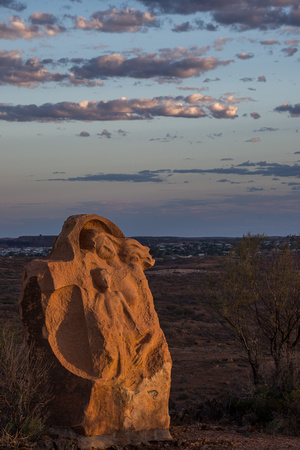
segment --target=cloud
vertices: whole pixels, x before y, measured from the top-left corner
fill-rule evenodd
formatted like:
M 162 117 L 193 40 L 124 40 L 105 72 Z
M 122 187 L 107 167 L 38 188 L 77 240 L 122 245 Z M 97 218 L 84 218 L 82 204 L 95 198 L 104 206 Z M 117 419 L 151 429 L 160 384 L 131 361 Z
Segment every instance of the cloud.
M 297 46 L 298 45 L 300 41 L 297 39 L 292 39 L 290 40 L 286 40 L 285 43 L 287 45 L 293 46 Z
M 258 137 L 254 137 L 256 138 L 252 138 L 245 141 L 245 142 L 250 143 L 256 143 L 261 141 L 262 140 Z
M 145 31 L 148 27 L 159 26 L 155 15 L 150 12 L 146 12 L 144 13 L 138 10 L 131 8 L 120 10 L 114 8 L 107 10 L 94 12 L 89 20 L 84 17 L 75 17 L 75 29 L 92 30 L 109 33 L 119 33 L 128 32 L 133 33 L 139 31 Z
M 11 9 L 19 12 L 25 9 L 26 9 L 26 5 L 23 3 L 12 0 L 0 0 L 0 7 L 3 7 Z
M 266 78 L 263 74 L 262 76 L 259 76 L 257 80 L 259 82 L 266 82 Z
M 179 136 L 175 135 L 171 136 L 168 132 L 165 137 L 159 138 L 150 138 L 149 141 L 152 142 L 159 142 L 166 143 L 179 138 Z
M 89 137 L 90 135 L 88 132 L 84 131 L 83 131 L 77 136 L 82 137 Z
M 98 81 L 94 82 L 83 78 L 79 79 L 76 79 L 73 74 L 65 74 L 58 72 L 49 72 L 45 67 L 46 64 L 52 62 L 52 61 L 47 60 L 43 62 L 38 59 L 33 57 L 26 60 L 22 57 L 22 50 L 14 50 L 10 51 L 0 50 L 0 85 L 12 85 L 22 87 L 34 88 L 40 84 L 48 82 L 53 82 L 68 85 L 84 85 L 88 87 L 100 86 L 104 84 Z
M 31 23 L 41 25 L 54 25 L 57 21 L 56 17 L 53 15 L 49 13 L 44 13 L 37 11 L 30 16 Z
M 250 176 L 257 175 L 269 177 L 287 177 L 300 178 L 300 165 L 296 164 L 292 165 L 275 163 L 268 163 L 265 161 L 253 162 L 247 161 L 237 165 L 233 165 L 230 167 L 223 168 L 203 169 L 177 169 L 172 171 L 173 174 L 179 173 L 184 174 L 215 174 L 227 175 L 232 174 L 243 176 Z
M 142 170 L 135 173 L 106 173 L 86 174 L 82 176 L 70 177 L 51 178 L 36 181 L 61 182 L 120 182 L 143 183 L 147 182 L 154 183 L 167 183 L 172 176 L 172 183 L 183 183 L 188 182 L 188 176 L 192 175 L 215 174 L 223 177 L 215 181 L 219 183 L 229 183 L 232 185 L 246 183 L 254 183 L 253 176 L 269 177 L 273 180 L 279 180 L 282 178 L 296 179 L 285 183 L 293 189 L 299 185 L 295 180 L 300 179 L 300 166 L 297 164 L 292 165 L 273 163 L 269 163 L 264 161 L 253 162 L 247 161 L 237 165 L 231 165 L 231 167 L 220 167 L 208 169 L 199 169 L 195 168 L 189 169 L 172 169 Z M 237 180 L 231 180 L 227 177 L 231 175 L 242 177 L 247 177 L 245 181 Z M 255 192 L 264 190 L 264 188 L 249 187 L 247 192 Z M 184 181 L 176 180 L 176 175 L 184 175 Z
M 240 81 L 245 82 L 252 82 L 253 80 L 253 78 L 249 77 L 243 77 L 245 78 L 241 78 Z
M 22 38 L 23 39 L 34 39 L 41 38 L 45 36 L 55 36 L 66 31 L 65 27 L 59 25 L 56 17 L 51 14 L 47 13 L 36 12 L 31 15 L 29 19 L 31 25 L 26 25 L 23 20 L 17 16 L 13 16 L 8 18 L 8 23 L 0 22 L 0 39 L 14 40 Z
M 106 139 L 111 139 L 112 135 L 113 134 L 106 129 L 105 129 L 100 133 L 98 133 L 98 136 L 108 138 Z
M 223 133 L 222 132 L 218 133 L 211 133 L 206 136 L 209 137 L 211 139 L 219 138 L 223 136 Z
M 175 88 L 182 91 L 188 91 L 201 92 L 209 90 L 209 88 L 207 87 L 197 88 L 199 87 L 188 87 L 179 86 L 179 87 Z
M 202 58 L 195 56 L 205 52 L 208 47 L 189 50 L 182 47 L 178 47 L 174 49 L 161 49 L 160 54 L 147 54 L 128 59 L 120 54 L 113 54 L 101 56 L 90 60 L 61 58 L 57 62 L 50 58 L 41 60 L 37 58 L 30 58 L 26 60 L 22 58 L 22 50 L 14 50 L 10 51 L 0 50 L 0 84 L 10 84 L 21 87 L 35 87 L 39 84 L 47 82 L 57 82 L 65 86 L 79 86 L 83 85 L 86 87 L 103 86 L 103 81 L 95 80 L 98 78 L 119 77 L 146 78 L 157 77 L 157 81 L 164 82 L 178 78 L 186 78 L 196 76 L 204 72 L 215 69 L 220 66 L 226 66 L 234 60 L 222 61 L 213 57 L 206 57 Z M 59 66 L 66 66 L 71 63 L 75 63 L 68 73 L 54 72 L 48 72 L 46 65 Z
M 268 163 L 265 161 L 256 162 L 252 163 L 249 161 L 240 164 L 236 167 L 255 167 L 255 169 L 250 173 L 254 174 L 266 176 L 285 177 L 291 177 L 300 178 L 300 166 L 297 164 L 292 165 L 276 163 Z
M 287 57 L 290 57 L 294 55 L 298 50 L 296 47 L 286 47 L 288 48 L 283 48 L 281 51 L 285 53 Z
M 48 103 L 38 106 L 33 104 L 29 105 L 21 105 L 13 106 L 4 104 L 0 104 L 0 120 L 25 122 L 34 121 L 39 121 L 43 122 L 54 121 L 87 120 L 91 121 L 114 120 L 127 120 L 150 119 L 156 116 L 196 118 L 205 116 L 206 114 L 200 106 L 192 106 L 177 102 L 170 98 L 134 99 L 128 100 L 125 98 L 108 101 L 86 101 L 78 103 L 70 102 L 62 102 L 55 104 Z
M 161 48 L 158 53 L 153 54 L 153 53 L 149 54 L 161 58 L 175 61 L 176 60 L 180 60 L 184 58 L 187 59 L 202 56 L 210 49 L 209 45 L 201 47 L 195 45 L 188 48 L 181 46 L 179 46 L 172 48 L 169 47 Z M 138 56 L 140 53 L 143 57 L 148 55 L 145 53 L 141 53 L 140 49 L 135 49 L 134 54 Z
M 210 106 L 209 105 L 209 110 L 210 110 L 214 118 L 219 118 L 217 119 L 224 118 L 233 118 L 237 117 L 236 113 L 239 107 L 235 107 L 231 105 L 227 105 L 220 103 L 217 102 Z
M 279 112 L 289 112 L 291 117 L 299 117 L 300 115 L 300 103 L 294 105 L 294 106 L 287 103 L 284 103 L 284 104 L 275 108 L 274 107 L 274 111 Z
M 200 102 L 203 103 L 210 103 L 216 100 L 216 99 L 210 96 L 206 96 L 199 94 L 194 94 L 187 96 L 185 99 L 185 101 L 191 104 L 196 104 Z
M 69 181 L 73 182 L 75 181 L 98 182 L 126 182 L 143 183 L 147 182 L 158 183 L 164 182 L 164 180 L 155 173 L 148 171 L 142 171 L 134 174 L 115 173 L 103 174 L 105 173 L 94 174 L 96 175 L 89 174 L 82 176 L 67 178 L 56 178 L 44 180 L 36 180 L 39 181 Z
M 199 2 L 198 0 L 191 0 L 187 3 L 183 3 L 182 1 L 174 0 L 173 1 L 167 0 L 140 0 L 140 2 L 149 8 L 156 8 L 164 13 L 171 14 L 190 14 L 195 13 L 199 11 L 208 11 L 210 10 L 209 6 L 206 6 L 207 0 Z
M 250 97 L 235 98 L 234 95 L 230 94 L 226 94 L 226 97 L 225 95 L 224 100 L 228 102 L 233 104 L 238 103 L 240 103 L 244 101 L 252 101 L 254 100 Z
M 261 41 L 260 44 L 263 45 L 274 45 L 279 44 L 279 41 L 272 39 L 266 39 L 268 40 Z
M 215 39 L 214 43 L 213 47 L 214 45 L 215 50 L 219 51 L 223 50 L 223 48 L 227 43 L 232 41 L 234 39 L 230 38 L 218 38 L 216 39 Z
M 267 127 L 263 127 L 257 130 L 254 130 L 254 132 L 267 132 L 278 131 L 278 128 Z
M 190 25 L 192 24 L 188 21 L 181 24 L 175 24 L 172 30 L 174 32 L 178 33 L 191 31 L 196 29 L 196 27 L 192 25 Z
M 218 81 L 220 81 L 220 79 L 219 78 L 211 79 L 207 78 L 202 82 L 206 83 Z
M 265 190 L 263 188 L 249 187 L 247 189 L 248 192 L 252 192 L 263 191 Z
M 256 112 L 252 112 L 250 115 L 253 119 L 257 120 L 257 119 L 261 118 L 260 114 Z
M 218 27 L 215 25 L 211 23 L 206 23 L 202 20 L 200 19 L 196 19 L 195 21 L 197 28 L 197 29 L 201 30 L 212 31 L 217 31 Z
M 194 94 L 186 97 L 182 96 L 173 97 L 169 96 L 163 97 L 157 97 L 142 99 L 128 99 L 124 97 L 119 99 L 98 101 L 83 101 L 78 103 L 66 101 L 54 104 L 48 103 L 38 106 L 34 104 L 24 105 L 15 105 L 0 103 L 0 120 L 15 122 L 26 122 L 35 121 L 46 122 L 77 121 L 130 120 L 152 119 L 155 117 L 166 117 L 199 118 L 208 116 L 220 119 L 234 119 L 237 115 L 238 107 L 232 104 L 249 100 L 249 98 L 235 98 L 231 95 L 219 100 L 212 97 L 206 96 L 199 94 Z
M 289 35 L 287 34 L 294 34 L 292 35 L 298 34 L 299 36 L 300 32 L 299 29 L 296 27 L 287 27 L 285 28 L 280 30 L 279 33 L 283 35 L 285 34 Z
M 33 25 L 27 26 L 21 18 L 14 16 L 8 19 L 9 24 L 4 23 L 0 22 L 0 39 L 15 40 L 21 38 L 26 39 L 41 38 L 43 35 L 40 29 L 37 25 Z
M 236 184 L 241 184 L 241 182 L 232 181 L 227 179 L 221 179 L 216 181 L 219 183 L 223 183 Z
M 240 0 L 229 0 L 225 2 L 222 0 L 191 0 L 188 2 L 182 2 L 182 0 L 138 0 L 143 4 L 153 10 L 157 10 L 162 13 L 169 14 L 177 14 L 186 15 L 198 13 L 210 13 L 213 20 L 219 24 L 233 27 L 241 32 L 250 29 L 270 30 L 279 28 L 284 25 L 287 26 L 300 26 L 300 8 L 298 3 L 293 0 L 245 0 L 241 2 Z
M 108 77 L 127 77 L 144 79 L 157 77 L 172 78 L 186 78 L 198 76 L 202 73 L 215 69 L 220 66 L 226 66 L 233 62 L 233 60 L 222 61 L 214 57 L 205 57 L 203 58 L 190 55 L 186 49 L 179 49 L 167 49 L 159 54 L 152 53 L 129 58 L 117 53 L 89 59 L 75 65 L 70 69 L 76 78 L 95 79 L 99 78 L 104 79 Z
M 115 134 L 120 137 L 125 137 L 127 136 L 127 132 L 121 129 L 116 130 L 112 132 L 111 132 L 106 129 L 102 129 L 104 130 L 100 133 L 97 133 L 100 139 L 101 138 L 111 139 L 113 136 L 113 134 Z
M 104 85 L 105 84 L 101 81 L 92 81 L 88 79 L 84 78 L 77 78 L 73 75 L 75 74 L 70 73 L 68 76 L 67 74 L 61 84 L 67 86 L 78 86 L 93 87 L 97 86 L 100 87 Z
M 236 55 L 239 59 L 245 60 L 250 59 L 254 57 L 254 54 L 250 53 L 248 53 L 242 52 L 244 53 L 240 53 Z
M 67 77 L 57 72 L 50 73 L 45 69 L 43 64 L 36 58 L 30 58 L 25 60 L 21 57 L 22 51 L 18 50 L 7 51 L 1 50 L 0 53 L 0 85 L 10 84 L 22 87 L 34 87 L 41 83 L 52 81 L 61 81 Z
M 30 22 L 34 25 L 40 25 L 44 27 L 44 31 L 46 35 L 50 36 L 54 36 L 58 34 L 58 33 L 62 33 L 66 31 L 66 28 L 58 24 L 58 19 L 53 15 L 49 13 L 44 13 L 37 11 L 30 16 Z

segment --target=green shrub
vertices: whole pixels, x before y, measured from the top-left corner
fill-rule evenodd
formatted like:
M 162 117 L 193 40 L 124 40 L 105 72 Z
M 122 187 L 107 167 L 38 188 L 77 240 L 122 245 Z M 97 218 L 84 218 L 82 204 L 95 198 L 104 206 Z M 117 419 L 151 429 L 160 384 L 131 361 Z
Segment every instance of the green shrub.
M 242 420 L 243 417 L 250 416 L 254 419 L 255 424 L 261 426 L 268 432 L 272 434 L 280 433 L 300 436 L 300 431 L 299 427 L 300 419 L 300 390 L 295 390 L 288 393 L 272 389 L 265 385 L 261 385 L 257 387 L 255 394 L 250 396 L 241 398 L 234 397 L 230 402 L 230 408 L 229 412 L 238 420 Z

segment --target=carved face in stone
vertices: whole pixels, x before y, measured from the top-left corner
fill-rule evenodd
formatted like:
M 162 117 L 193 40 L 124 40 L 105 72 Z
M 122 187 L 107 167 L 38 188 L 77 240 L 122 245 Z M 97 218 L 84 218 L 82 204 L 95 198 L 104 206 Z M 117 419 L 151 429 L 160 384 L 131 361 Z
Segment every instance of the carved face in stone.
M 117 249 L 115 244 L 109 236 L 110 235 L 102 234 L 95 232 L 94 239 L 95 251 L 100 258 L 105 260 L 109 260 L 116 257 L 117 253 Z
M 154 261 L 149 252 L 149 248 L 142 245 L 136 240 L 129 238 L 120 239 L 107 233 L 100 232 L 94 229 L 85 229 L 81 231 L 80 243 L 81 249 L 90 251 L 96 253 L 99 258 L 105 261 L 115 260 L 119 259 L 136 270 L 139 266 L 143 271 L 148 269 L 154 265 Z
M 138 265 L 144 270 L 148 269 L 154 265 L 154 261 L 149 252 L 149 248 L 141 245 L 139 242 L 133 239 L 128 238 L 124 240 L 123 244 L 120 249 L 119 255 L 122 260 L 123 261 L 128 264 L 134 266 Z
M 91 270 L 91 274 L 95 287 L 102 292 L 104 292 L 109 289 L 111 288 L 111 277 L 110 272 L 106 269 L 101 268 L 98 268 Z
M 50 295 L 46 312 L 46 324 L 49 334 L 49 341 L 57 357 L 68 370 L 86 377 L 111 379 L 117 377 L 125 378 L 134 365 L 137 348 L 139 349 L 140 370 L 146 370 L 148 349 L 155 347 L 155 329 L 159 327 L 157 317 L 154 310 L 152 296 L 143 272 L 154 264 L 148 248 L 133 239 L 110 233 L 108 229 L 103 229 L 100 222 L 94 220 L 85 223 L 73 238 L 73 258 L 69 261 L 56 260 L 49 264 L 55 282 L 60 278 L 61 287 Z M 138 343 L 147 336 L 147 346 Z

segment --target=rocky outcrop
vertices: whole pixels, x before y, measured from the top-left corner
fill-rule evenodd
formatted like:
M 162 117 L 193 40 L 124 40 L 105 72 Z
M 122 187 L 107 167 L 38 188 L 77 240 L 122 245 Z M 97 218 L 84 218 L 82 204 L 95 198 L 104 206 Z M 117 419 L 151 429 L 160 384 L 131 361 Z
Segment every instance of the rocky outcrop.
M 118 227 L 107 219 L 94 215 L 70 216 L 65 223 L 47 260 L 34 260 L 24 268 L 20 308 L 26 339 L 31 349 L 32 357 L 42 356 L 50 367 L 49 378 L 52 384 L 53 398 L 50 405 L 50 421 L 53 426 L 73 429 L 76 433 L 87 436 L 100 435 L 118 436 L 117 440 L 135 433 L 141 434 L 146 431 L 162 430 L 162 436 L 168 437 L 169 418 L 168 405 L 170 382 L 171 360 L 167 345 L 154 308 L 153 299 L 143 271 L 155 264 L 146 248 L 133 239 L 126 238 Z

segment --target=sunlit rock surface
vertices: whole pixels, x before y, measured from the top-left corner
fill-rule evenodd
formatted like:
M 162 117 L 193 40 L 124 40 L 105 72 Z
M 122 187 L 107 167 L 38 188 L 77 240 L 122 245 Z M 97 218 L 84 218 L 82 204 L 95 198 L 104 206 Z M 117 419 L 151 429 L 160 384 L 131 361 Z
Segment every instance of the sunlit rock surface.
M 41 355 L 51 365 L 50 377 L 53 393 L 50 422 L 53 426 L 72 429 L 80 435 L 91 436 L 103 435 L 116 436 L 117 441 L 135 434 L 153 436 L 153 429 L 160 438 L 168 438 L 169 417 L 168 406 L 170 383 L 171 360 L 166 341 L 154 309 L 153 299 L 143 271 L 155 264 L 147 249 L 135 240 L 125 237 L 118 227 L 108 220 L 96 215 L 69 216 L 47 260 L 34 260 L 23 270 L 22 293 L 20 299 L 20 309 L 27 342 L 32 346 L 32 356 Z

